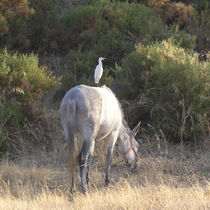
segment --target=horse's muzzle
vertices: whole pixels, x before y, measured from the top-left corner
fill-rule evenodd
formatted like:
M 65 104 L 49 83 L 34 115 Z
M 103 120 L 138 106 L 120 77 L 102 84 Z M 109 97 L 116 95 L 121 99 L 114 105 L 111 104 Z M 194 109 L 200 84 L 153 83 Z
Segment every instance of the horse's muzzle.
M 129 169 L 129 171 L 133 173 L 137 171 L 138 163 L 138 161 L 136 161 L 134 165 L 127 163 L 127 165 Z

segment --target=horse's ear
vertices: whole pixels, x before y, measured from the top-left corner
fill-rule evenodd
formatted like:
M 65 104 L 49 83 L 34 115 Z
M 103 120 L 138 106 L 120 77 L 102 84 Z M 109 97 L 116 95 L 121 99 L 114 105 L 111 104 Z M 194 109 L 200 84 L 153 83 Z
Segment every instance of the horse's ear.
M 138 132 L 141 124 L 141 120 L 133 129 L 131 133 L 131 135 L 134 137 Z

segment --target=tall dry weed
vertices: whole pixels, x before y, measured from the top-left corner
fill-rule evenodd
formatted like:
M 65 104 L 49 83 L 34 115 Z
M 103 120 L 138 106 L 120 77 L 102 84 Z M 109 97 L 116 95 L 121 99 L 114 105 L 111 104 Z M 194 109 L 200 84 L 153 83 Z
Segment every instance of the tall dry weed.
M 105 175 L 105 157 L 107 144 L 106 140 L 96 143 L 94 162 L 92 169 L 90 191 L 86 194 L 80 193 L 80 182 L 78 166 L 76 180 L 78 192 L 71 198 L 69 191 L 70 187 L 67 150 L 59 122 L 59 114 L 55 112 L 46 112 L 45 116 L 47 125 L 46 128 L 38 128 L 34 131 L 38 145 L 34 144 L 29 145 L 30 139 L 22 137 L 20 150 L 11 162 L 6 156 L 0 163 L 0 209 L 19 209 L 23 210 L 28 209 L 155 209 L 208 209 L 210 205 L 209 200 L 210 189 L 209 158 L 210 152 L 208 148 L 196 147 L 192 145 L 185 145 L 182 151 L 181 145 L 172 145 L 157 136 L 152 138 L 145 133 L 139 140 L 140 145 L 140 164 L 137 172 L 133 174 L 128 172 L 126 164 L 116 155 L 117 147 L 115 149 L 114 157 L 111 172 L 112 181 L 110 187 L 105 187 L 104 183 Z M 46 142 L 42 137 L 46 132 L 51 145 L 47 149 Z

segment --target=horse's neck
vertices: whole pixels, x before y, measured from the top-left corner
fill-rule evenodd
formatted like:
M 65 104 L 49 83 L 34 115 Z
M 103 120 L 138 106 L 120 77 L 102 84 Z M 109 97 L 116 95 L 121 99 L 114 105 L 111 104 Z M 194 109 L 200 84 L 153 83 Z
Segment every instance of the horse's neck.
M 130 145 L 129 138 L 128 139 L 127 127 L 126 129 L 125 125 L 122 124 L 121 128 L 120 129 L 119 134 L 118 138 L 119 136 L 119 141 L 120 147 L 122 151 L 126 151 L 127 149 Z
M 127 129 L 123 123 L 122 123 L 121 127 L 119 131 L 119 138 L 123 141 L 128 134 L 127 133 Z

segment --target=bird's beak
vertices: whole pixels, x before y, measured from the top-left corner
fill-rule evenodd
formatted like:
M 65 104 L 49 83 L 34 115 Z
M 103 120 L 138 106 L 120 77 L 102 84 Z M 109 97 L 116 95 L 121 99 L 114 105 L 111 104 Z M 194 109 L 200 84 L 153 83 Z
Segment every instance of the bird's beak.
M 103 56 L 102 60 L 104 60 L 108 58 L 104 58 Z

